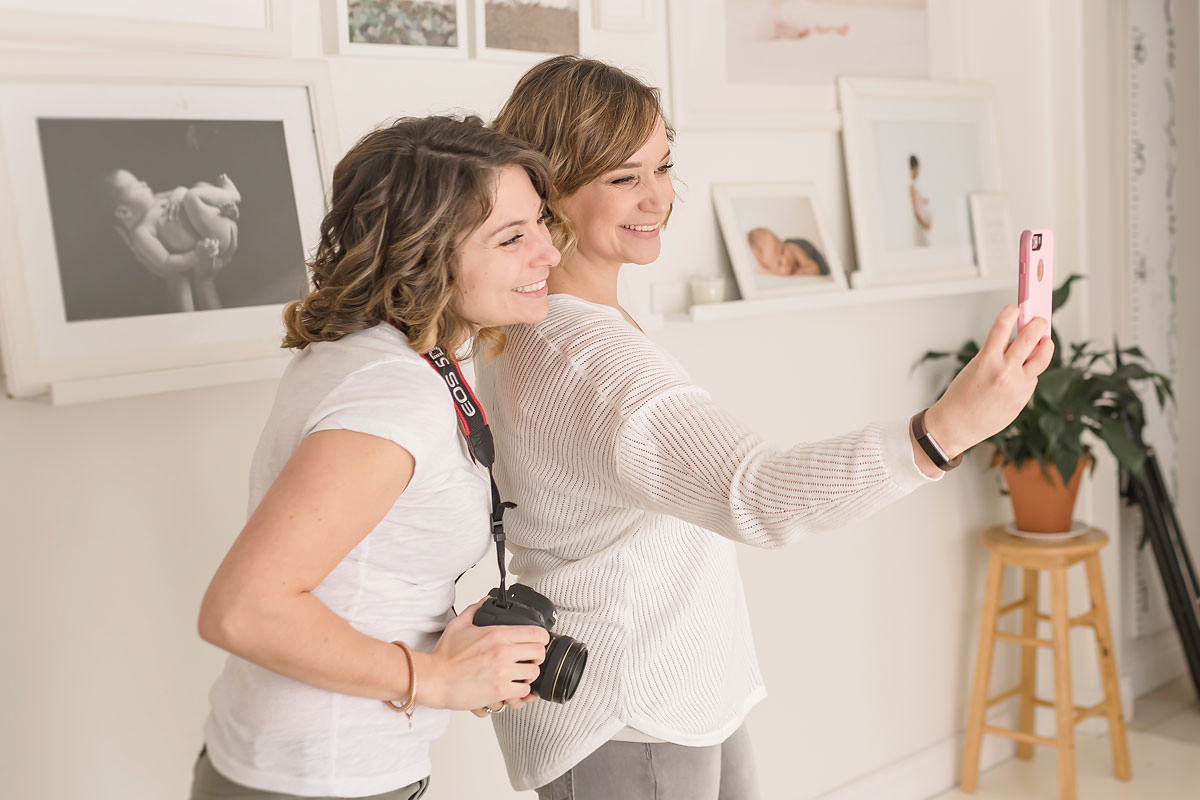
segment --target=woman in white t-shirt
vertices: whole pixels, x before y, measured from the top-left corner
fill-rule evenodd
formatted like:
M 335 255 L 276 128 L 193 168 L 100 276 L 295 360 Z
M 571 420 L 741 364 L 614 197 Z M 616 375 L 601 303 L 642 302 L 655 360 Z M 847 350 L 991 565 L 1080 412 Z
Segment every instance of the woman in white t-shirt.
M 492 719 L 516 789 L 536 789 L 543 800 L 581 798 L 745 800 L 758 796 L 744 720 L 763 694 L 733 543 L 770 547 L 865 516 L 951 469 L 962 451 L 1005 427 L 1024 406 L 1053 351 L 1044 325 L 1030 324 L 1009 344 L 1016 308 L 1004 308 L 980 353 L 933 406 L 918 414 L 817 443 L 776 451 L 716 406 L 669 354 L 648 339 L 617 302 L 617 274 L 624 263 L 649 264 L 660 255 L 659 233 L 672 208 L 671 130 L 664 120 L 657 91 L 618 69 L 590 59 L 562 55 L 533 67 L 518 83 L 493 126 L 541 150 L 551 163 L 560 212 L 550 229 L 572 227 L 577 238 L 550 279 L 549 315 L 540 323 L 511 328 L 503 355 L 484 372 L 498 447 L 498 479 L 518 505 L 506 519 L 512 571 L 560 609 L 554 633 L 578 638 L 589 646 L 588 666 L 570 703 L 537 703 Z
M 549 635 L 537 626 L 472 626 L 476 604 L 453 616 L 455 578 L 478 561 L 488 547 L 490 488 L 486 469 L 473 460 L 459 431 L 457 411 L 446 382 L 422 354 L 437 347 L 454 354 L 472 338 L 497 340 L 496 325 L 539 321 L 547 311 L 546 278 L 560 257 L 545 224 L 550 186 L 545 158 L 473 119 L 431 118 L 402 120 L 369 133 L 350 150 L 334 171 L 331 205 L 311 262 L 313 290 L 285 310 L 285 346 L 298 350 L 284 375 L 252 463 L 249 520 L 211 581 L 199 615 L 200 636 L 232 654 L 211 691 L 204 750 L 196 766 L 192 798 L 369 797 L 410 800 L 424 793 L 429 773 L 428 743 L 444 731 L 451 709 L 473 709 L 479 716 L 532 702 L 528 683 L 537 676 Z

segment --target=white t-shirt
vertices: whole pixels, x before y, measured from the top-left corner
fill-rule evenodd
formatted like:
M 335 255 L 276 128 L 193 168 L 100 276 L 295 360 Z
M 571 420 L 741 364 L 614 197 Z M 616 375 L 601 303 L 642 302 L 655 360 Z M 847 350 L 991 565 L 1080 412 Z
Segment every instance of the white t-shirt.
M 408 346 L 405 336 L 389 325 L 379 325 L 332 342 L 314 343 L 296 355 L 282 378 L 275 404 L 256 451 L 251 469 L 250 510 L 255 508 L 303 438 L 316 431 L 342 429 L 370 434 L 402 445 L 415 459 L 414 478 L 382 521 L 328 575 L 312 594 L 361 632 L 384 641 L 403 640 L 419 651 L 430 651 L 451 617 L 455 579 L 480 559 L 488 547 L 489 486 L 485 469 L 473 463 L 458 429 L 455 410 L 446 386 L 436 371 Z M 211 710 L 204 736 L 213 765 L 225 776 L 248 787 L 300 795 L 367 796 L 399 788 L 429 775 L 428 742 L 444 732 L 450 711 L 417 707 L 411 723 L 376 700 L 334 693 L 284 677 L 232 655 L 210 693 Z

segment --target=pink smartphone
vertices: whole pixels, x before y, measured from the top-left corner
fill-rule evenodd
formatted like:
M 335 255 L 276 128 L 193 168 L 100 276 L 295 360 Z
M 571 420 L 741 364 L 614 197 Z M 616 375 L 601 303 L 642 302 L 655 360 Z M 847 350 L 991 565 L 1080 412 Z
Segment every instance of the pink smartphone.
M 1050 229 L 1033 229 L 1021 232 L 1019 247 L 1018 329 L 1023 328 L 1036 317 L 1043 317 L 1049 325 L 1051 320 L 1053 287 L 1053 235 Z M 1051 334 L 1048 326 L 1046 336 Z

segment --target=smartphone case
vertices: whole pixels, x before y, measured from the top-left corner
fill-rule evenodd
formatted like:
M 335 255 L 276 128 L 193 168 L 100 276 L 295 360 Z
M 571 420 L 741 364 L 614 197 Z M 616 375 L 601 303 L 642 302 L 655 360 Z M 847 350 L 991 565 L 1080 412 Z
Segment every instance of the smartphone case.
M 1036 317 L 1042 317 L 1050 324 L 1052 311 L 1053 279 L 1053 233 L 1048 229 L 1034 229 L 1022 231 L 1019 246 L 1019 269 L 1018 300 L 1019 316 L 1018 327 L 1022 328 Z M 1041 244 L 1035 250 L 1035 244 Z M 1046 333 L 1049 337 L 1049 327 Z

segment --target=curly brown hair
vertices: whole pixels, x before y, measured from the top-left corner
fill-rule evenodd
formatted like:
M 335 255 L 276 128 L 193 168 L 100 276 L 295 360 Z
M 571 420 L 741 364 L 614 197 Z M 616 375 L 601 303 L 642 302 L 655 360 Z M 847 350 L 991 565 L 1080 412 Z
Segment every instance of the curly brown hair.
M 423 353 L 439 345 L 453 354 L 475 333 L 473 324 L 455 311 L 457 245 L 487 219 L 492 209 L 498 173 L 507 166 L 522 166 L 540 197 L 549 202 L 553 190 L 546 158 L 514 139 L 484 126 L 479 117 L 403 118 L 367 134 L 340 160 L 334 171 L 331 206 L 320 226 L 320 243 L 308 263 L 313 287 L 305 297 L 286 306 L 284 348 L 303 348 L 312 342 L 331 341 L 382 322 L 393 323 L 405 331 L 412 349 Z M 483 329 L 476 337 L 476 346 L 501 344 L 503 337 L 497 329 Z
M 540 62 L 523 75 L 491 126 L 497 130 L 530 145 L 548 158 L 557 195 L 566 198 L 606 172 L 619 167 L 649 139 L 659 118 L 663 120 L 669 142 L 674 140 L 674 131 L 663 112 L 659 91 L 620 69 L 598 60 L 565 54 Z M 548 222 L 554 243 L 565 262 L 574 246 L 573 229 L 567 217 L 557 214 Z

